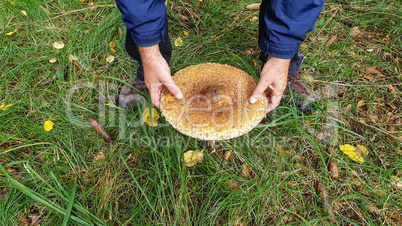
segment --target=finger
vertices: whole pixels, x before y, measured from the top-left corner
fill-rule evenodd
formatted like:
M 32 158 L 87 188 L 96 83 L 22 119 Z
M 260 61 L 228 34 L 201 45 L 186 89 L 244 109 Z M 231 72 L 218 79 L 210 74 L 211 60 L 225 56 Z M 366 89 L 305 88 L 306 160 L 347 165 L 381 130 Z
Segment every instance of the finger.
M 249 100 L 250 103 L 253 104 L 260 98 L 268 86 L 270 84 L 268 84 L 264 81 L 266 80 L 260 79 L 259 84 L 258 82 L 257 86 L 253 92 Z
M 172 78 L 170 76 L 170 78 L 163 82 L 163 83 L 170 92 L 178 99 L 182 99 L 183 97 L 183 95 L 179 88 L 174 82 Z
M 275 93 L 273 92 L 267 92 L 268 97 L 267 95 L 268 103 L 267 109 L 266 111 L 267 113 L 271 111 L 277 107 L 279 106 L 282 96 L 283 95 L 275 95 Z
M 160 98 L 162 89 L 162 85 L 160 82 L 159 84 L 155 84 L 151 85 L 150 96 L 151 94 L 151 100 L 154 105 L 159 109 L 160 107 Z

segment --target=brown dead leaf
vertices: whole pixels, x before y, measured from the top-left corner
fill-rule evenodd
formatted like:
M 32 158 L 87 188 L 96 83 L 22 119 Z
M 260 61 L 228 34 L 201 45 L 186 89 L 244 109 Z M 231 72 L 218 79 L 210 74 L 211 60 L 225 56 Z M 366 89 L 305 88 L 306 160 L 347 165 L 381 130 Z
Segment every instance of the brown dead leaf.
M 380 73 L 376 75 L 378 76 L 376 77 L 380 78 L 384 78 L 387 77 L 383 74 Z
M 349 103 L 345 109 L 345 111 L 349 112 L 351 110 L 352 106 L 353 105 Z
M 365 122 L 366 124 L 366 120 L 363 118 L 359 118 L 358 122 L 359 120 L 359 122 L 364 124 Z
M 94 5 L 94 2 L 90 2 L 86 5 L 90 6 Z
M 370 81 L 373 81 L 373 76 L 369 75 L 365 75 L 363 76 L 366 80 Z
M 254 3 L 249 5 L 248 6 L 247 4 L 246 9 L 253 10 L 259 10 L 260 8 L 261 3 Z
M 70 54 L 69 57 L 69 61 L 72 62 L 76 61 L 79 59 L 74 55 Z
M 395 87 L 394 87 L 391 85 L 389 85 L 388 88 L 389 89 L 391 93 L 396 93 L 397 92 Z
M 177 15 L 179 18 L 180 19 L 184 21 L 189 21 L 189 18 L 186 16 L 179 13 Z
M 336 34 L 332 36 L 328 39 L 327 44 L 328 46 L 331 45 L 337 40 L 338 36 Z
M 306 80 L 310 81 L 314 81 L 314 79 L 311 75 L 305 74 L 303 76 Z
M 357 105 L 357 108 L 359 108 L 363 106 L 365 106 L 364 100 L 360 100 Z
M 350 32 L 350 35 L 353 37 L 355 37 L 361 34 L 361 33 L 358 27 L 353 27 Z
M 367 72 L 371 74 L 375 74 L 375 75 L 380 73 L 380 70 L 379 72 L 378 67 L 374 66 L 370 67 L 368 67 L 364 70 Z
M 229 181 L 227 184 L 230 190 L 231 189 L 232 191 L 237 190 L 240 188 L 240 184 L 239 186 L 238 182 L 234 181 Z
M 225 152 L 224 159 L 227 161 L 229 161 L 232 154 L 232 152 L 228 150 L 228 151 Z
M 369 115 L 370 121 L 374 123 L 380 122 L 379 121 L 379 119 L 377 115 Z
M 110 49 L 114 52 L 115 52 L 117 51 L 113 48 L 116 47 L 117 43 L 117 40 L 113 40 L 115 41 L 111 41 L 109 44 Z
M 200 3 L 204 0 L 195 0 L 199 3 Z
M 242 176 L 247 177 L 249 177 L 251 174 L 251 170 L 249 166 L 245 164 L 241 167 L 243 168 Z

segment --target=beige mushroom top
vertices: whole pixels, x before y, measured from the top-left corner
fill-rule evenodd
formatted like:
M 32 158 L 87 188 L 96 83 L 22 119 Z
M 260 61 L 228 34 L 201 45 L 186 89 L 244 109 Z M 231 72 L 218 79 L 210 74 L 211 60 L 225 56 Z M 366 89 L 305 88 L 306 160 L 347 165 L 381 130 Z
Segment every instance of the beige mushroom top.
M 174 128 L 186 135 L 203 140 L 223 140 L 237 137 L 246 133 L 259 124 L 266 114 L 267 100 L 264 95 L 254 104 L 249 104 L 249 99 L 257 84 L 253 77 L 241 70 L 231 66 L 214 63 L 206 63 L 187 67 L 179 71 L 173 76 L 173 80 L 183 93 L 183 98 L 180 100 L 174 97 L 166 88 L 162 91 L 161 102 L 161 113 Z

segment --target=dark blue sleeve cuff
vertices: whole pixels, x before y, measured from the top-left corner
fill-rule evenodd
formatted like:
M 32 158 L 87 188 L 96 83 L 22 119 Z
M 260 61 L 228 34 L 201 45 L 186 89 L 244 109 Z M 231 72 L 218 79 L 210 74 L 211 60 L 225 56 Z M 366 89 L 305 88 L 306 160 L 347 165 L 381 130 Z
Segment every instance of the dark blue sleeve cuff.
M 259 45 L 261 49 L 261 50 L 265 55 L 269 55 L 277 58 L 284 59 L 290 59 L 294 57 L 297 53 L 299 49 L 300 43 L 292 44 L 280 44 L 276 45 L 272 43 L 269 43 L 267 39 L 261 38 L 260 41 Z
M 161 42 L 163 39 L 164 38 L 162 34 L 156 34 L 149 36 L 139 38 L 137 35 L 135 35 L 133 31 L 130 31 L 130 33 L 134 41 L 138 46 L 145 47 L 149 47 L 157 44 Z

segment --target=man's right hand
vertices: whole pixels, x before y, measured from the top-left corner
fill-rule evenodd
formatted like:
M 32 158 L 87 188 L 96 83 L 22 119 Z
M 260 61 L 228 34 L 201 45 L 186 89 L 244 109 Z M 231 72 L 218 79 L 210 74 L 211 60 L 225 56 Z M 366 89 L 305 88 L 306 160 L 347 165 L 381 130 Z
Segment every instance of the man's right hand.
M 147 47 L 139 47 L 139 51 L 141 55 L 141 59 L 143 64 L 144 72 L 145 83 L 150 93 L 152 103 L 158 108 L 160 108 L 160 99 L 162 90 L 164 84 L 168 89 L 176 98 L 181 99 L 183 96 L 180 90 L 174 82 L 171 76 L 170 72 L 170 68 L 166 61 L 161 54 L 159 48 L 159 44 L 153 46 Z

